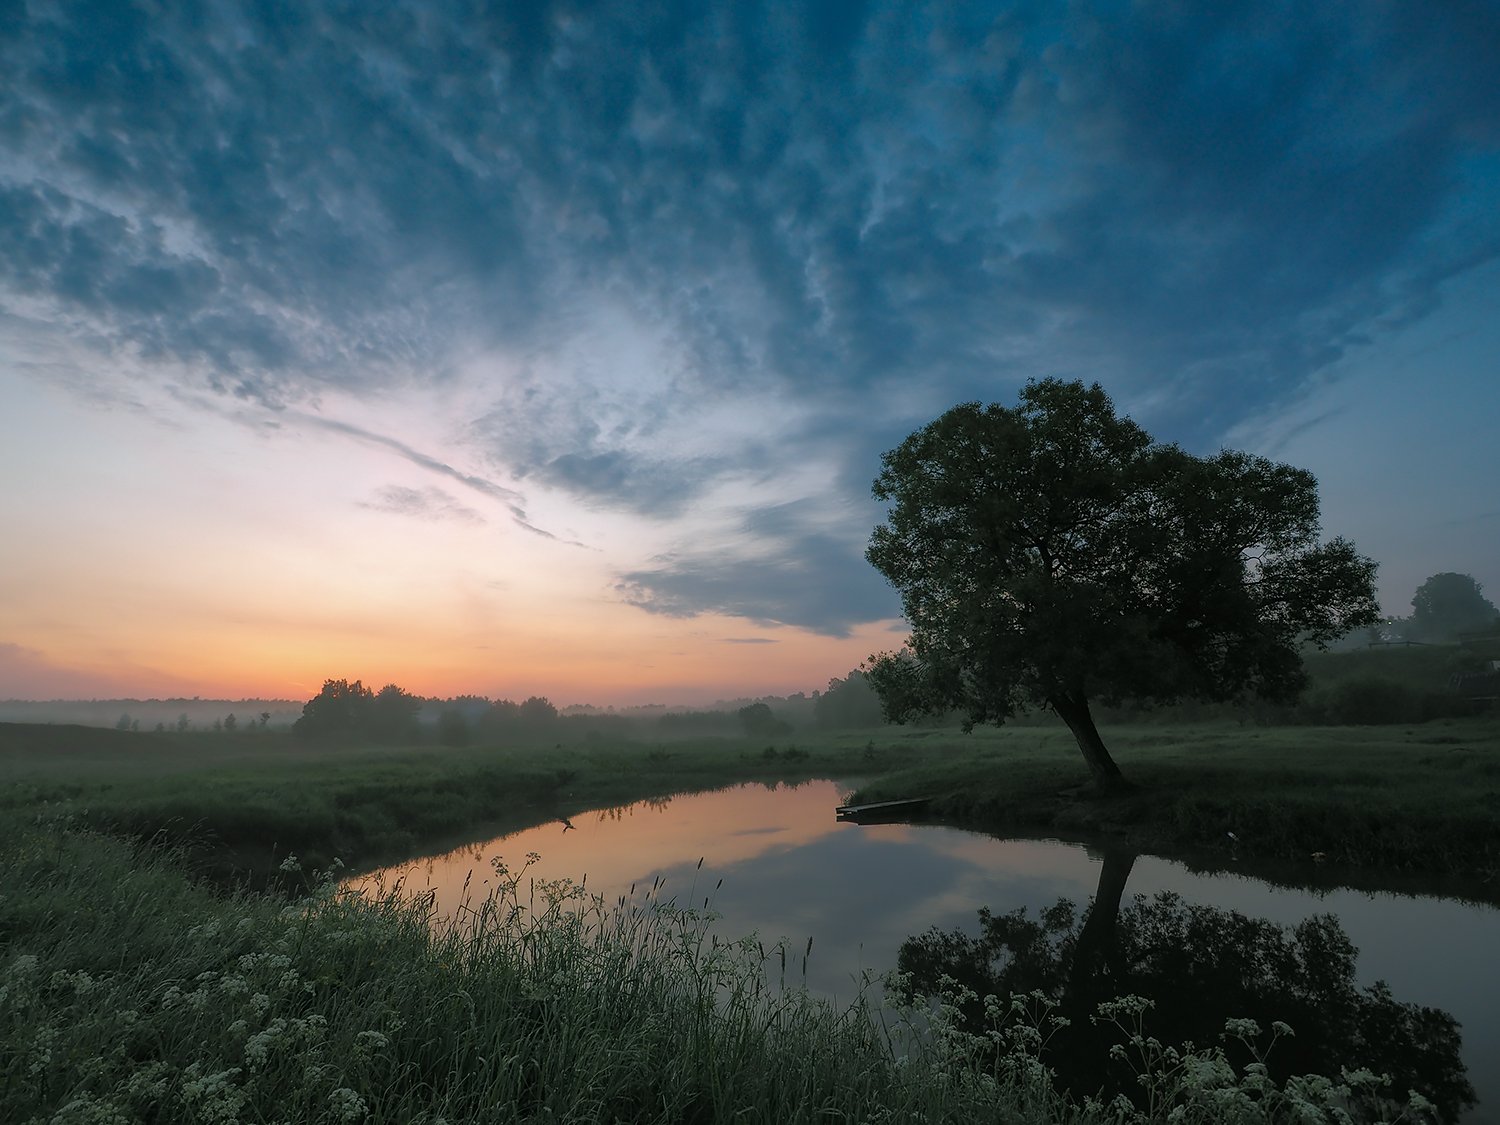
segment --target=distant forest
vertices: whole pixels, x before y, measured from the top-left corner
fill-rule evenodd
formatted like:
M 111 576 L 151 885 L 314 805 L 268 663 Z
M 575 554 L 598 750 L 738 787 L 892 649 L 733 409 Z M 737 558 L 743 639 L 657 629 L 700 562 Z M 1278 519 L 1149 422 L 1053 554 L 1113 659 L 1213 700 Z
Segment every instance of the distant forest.
M 573 742 L 585 737 L 781 737 L 799 730 L 865 729 L 882 725 L 880 703 L 861 672 L 853 669 L 847 677 L 831 679 L 824 691 L 722 700 L 698 709 L 661 704 L 616 708 L 577 704 L 558 708 L 543 696 L 518 701 L 467 694 L 448 698 L 416 696 L 393 684 L 375 690 L 358 681 L 328 679 L 318 696 L 308 702 L 280 699 L 209 700 L 197 698 L 27 701 L 0 701 L 0 722 L 73 723 L 138 731 L 252 733 L 293 729 L 314 738 L 338 738 L 357 734 L 380 741 L 425 740 L 457 745 L 523 736 Z
M 240 737 L 288 733 L 316 742 L 436 743 L 450 746 L 704 739 L 750 739 L 784 743 L 825 732 L 875 730 L 884 726 L 879 699 L 861 671 L 853 670 L 818 692 L 720 701 L 699 709 L 659 705 L 613 708 L 575 705 L 558 708 L 542 696 L 517 701 L 468 695 L 443 699 L 418 697 L 393 684 L 375 690 L 355 681 L 329 679 L 313 701 L 191 699 L 0 702 L 0 722 L 71 723 L 149 732 L 212 733 Z M 1266 725 L 1370 725 L 1408 723 L 1477 714 L 1500 706 L 1500 632 L 1466 636 L 1460 643 L 1426 644 L 1370 637 L 1361 648 L 1306 655 L 1309 685 L 1296 704 L 1238 703 L 1100 707 L 1097 718 L 1109 723 L 1233 721 Z M 1016 725 L 1052 724 L 1054 716 L 1034 711 L 1011 720 Z M 957 726 L 958 715 L 923 720 L 922 726 Z

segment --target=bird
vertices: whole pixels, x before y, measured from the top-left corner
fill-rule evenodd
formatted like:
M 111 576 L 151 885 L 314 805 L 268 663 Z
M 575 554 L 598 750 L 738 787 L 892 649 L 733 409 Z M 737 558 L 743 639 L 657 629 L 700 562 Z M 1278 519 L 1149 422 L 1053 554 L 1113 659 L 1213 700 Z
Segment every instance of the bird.
M 560 819 L 563 826 L 563 831 L 564 833 L 569 830 L 576 828 L 568 817 L 561 817 Z

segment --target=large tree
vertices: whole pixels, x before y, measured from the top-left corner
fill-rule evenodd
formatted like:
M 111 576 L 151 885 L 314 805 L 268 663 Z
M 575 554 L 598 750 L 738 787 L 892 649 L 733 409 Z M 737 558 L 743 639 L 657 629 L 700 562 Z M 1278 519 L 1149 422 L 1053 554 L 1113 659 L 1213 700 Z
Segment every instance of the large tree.
M 886 454 L 873 493 L 891 504 L 886 523 L 874 530 L 866 557 L 899 590 L 912 635 L 903 652 L 873 655 L 867 671 L 891 721 L 957 709 L 969 724 L 1002 721 L 1028 707 L 1050 707 L 1072 730 L 1098 788 L 1112 790 L 1123 780 L 1094 723 L 1091 701 L 1167 703 L 1183 699 L 1294 698 L 1306 683 L 1299 651 L 1306 642 L 1321 647 L 1349 630 L 1377 621 L 1373 564 L 1342 538 L 1321 542 L 1315 478 L 1303 470 L 1236 451 L 1201 458 L 1154 440 L 1129 418 L 1119 417 L 1100 386 L 1050 379 L 1027 384 L 1016 407 L 958 405 Z

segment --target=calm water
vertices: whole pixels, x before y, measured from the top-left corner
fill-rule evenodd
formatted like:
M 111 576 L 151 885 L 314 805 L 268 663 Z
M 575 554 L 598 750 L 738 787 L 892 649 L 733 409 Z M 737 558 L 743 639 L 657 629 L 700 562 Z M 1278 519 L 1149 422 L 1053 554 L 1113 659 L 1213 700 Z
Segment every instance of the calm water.
M 1025 906 L 1031 918 L 1064 898 L 1085 907 L 1094 895 L 1123 904 L 1118 918 L 1100 919 L 1134 940 L 1136 953 L 1163 933 L 1163 917 L 1131 909 L 1135 897 L 1173 891 L 1181 900 L 1164 921 L 1179 924 L 1195 909 L 1199 931 L 1224 934 L 1228 910 L 1288 927 L 1316 915 L 1334 914 L 1358 953 L 1353 976 L 1361 987 L 1384 979 L 1394 1002 L 1440 1009 L 1461 1024 L 1462 1059 L 1480 1103 L 1464 1120 L 1500 1123 L 1500 910 L 1429 897 L 1344 890 L 1314 892 L 1283 889 L 1244 876 L 1195 874 L 1167 858 L 1102 854 L 1073 843 L 998 838 L 948 827 L 838 823 L 833 812 L 850 788 L 829 780 L 788 787 L 748 785 L 574 816 L 571 830 L 556 822 L 371 874 L 355 885 L 403 878 L 411 889 L 433 889 L 442 911 L 458 904 L 466 878 L 482 888 L 495 855 L 519 868 L 530 851 L 542 855 L 530 874 L 537 878 L 587 878 L 587 887 L 610 898 L 661 877 L 680 901 L 701 905 L 706 896 L 722 917 L 716 928 L 728 938 L 756 932 L 767 944 L 786 937 L 801 979 L 801 951 L 814 940 L 805 975 L 809 988 L 839 1001 L 853 998 L 863 971 L 878 975 L 896 967 L 903 943 L 934 928 L 977 938 L 981 907 L 998 916 Z M 1169 950 L 1145 951 L 1167 980 L 1183 980 L 1193 994 L 1204 985 L 1182 961 L 1185 931 L 1178 930 Z

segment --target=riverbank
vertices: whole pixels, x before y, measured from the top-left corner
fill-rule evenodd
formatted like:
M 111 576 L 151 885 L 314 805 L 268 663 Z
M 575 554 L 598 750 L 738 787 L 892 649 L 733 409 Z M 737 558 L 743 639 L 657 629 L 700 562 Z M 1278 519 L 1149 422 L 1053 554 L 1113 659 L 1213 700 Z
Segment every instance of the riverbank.
M 1090 792 L 1083 763 L 1068 731 L 1030 727 L 995 730 L 943 759 L 889 772 L 863 786 L 853 799 L 860 802 L 927 796 L 926 818 L 1004 834 L 1051 834 L 1070 839 L 1114 839 L 1136 851 L 1273 861 L 1459 879 L 1500 888 L 1500 719 L 1444 719 L 1409 727 L 1257 727 L 1226 724 L 1102 728 L 1104 736 L 1132 788 L 1114 796 Z
M 424 898 L 342 896 L 309 875 L 318 849 L 361 863 L 378 849 L 426 846 L 436 833 L 481 836 L 496 815 L 531 824 L 592 807 L 732 783 L 836 775 L 896 788 L 950 778 L 949 810 L 982 811 L 986 776 L 1076 805 L 1083 770 L 1075 749 L 1043 729 L 993 731 L 889 730 L 772 747 L 740 743 L 489 750 L 332 750 L 312 752 L 293 743 L 70 739 L 66 730 L 0 732 L 5 811 L 0 842 L 0 1119 L 23 1121 L 243 1120 L 452 1122 L 500 1120 L 1069 1122 L 1159 1120 L 1180 1106 L 1187 1120 L 1219 1120 L 1227 1098 L 1250 1120 L 1296 1119 L 1313 1101 L 1349 1110 L 1366 1095 L 1330 1081 L 1275 1090 L 1202 1050 L 1203 1065 L 1164 1067 L 1149 1080 L 1150 1115 L 1067 1103 L 1036 1064 L 1031 1025 L 1001 1005 L 983 1036 L 942 1024 L 937 1036 L 892 1038 L 866 1007 L 840 1009 L 765 986 L 765 951 L 706 938 L 701 916 L 648 902 L 606 907 L 564 886 L 524 903 L 502 882 L 501 898 L 476 905 L 468 930 L 435 930 Z M 1291 790 L 1353 770 L 1343 757 L 1362 746 L 1375 785 L 1446 777 L 1448 799 L 1465 786 L 1481 796 L 1495 756 L 1481 729 L 1431 725 L 1400 736 L 1382 754 L 1330 732 L 1301 743 L 1249 740 L 1222 724 L 1197 730 L 1110 732 L 1126 770 L 1165 786 L 1285 776 Z M 284 888 L 312 892 L 300 901 L 245 890 L 274 860 Z M 1402 1108 L 1362 1104 L 1371 1120 Z
M 496 895 L 476 903 L 460 928 L 437 927 L 422 896 L 362 897 L 323 883 L 300 902 L 265 894 L 218 893 L 184 875 L 173 854 L 53 823 L 0 839 L 0 1120 L 67 1123 L 152 1121 L 407 1122 L 424 1124 L 507 1121 L 652 1123 L 973 1122 L 1145 1125 L 1147 1121 L 1264 1121 L 1433 1119 L 1423 1100 L 1388 1102 L 1375 1077 L 1290 1079 L 1282 1086 L 1249 1068 L 1231 1066 L 1222 1048 L 1138 1053 L 1143 1106 L 1072 1102 L 1058 1091 L 1038 1053 L 1053 1026 L 1047 1002 L 996 1003 L 984 1027 L 969 1031 L 957 1019 L 967 995 L 956 989 L 938 1009 L 893 1010 L 880 1020 L 863 999 L 844 1009 L 775 986 L 766 971 L 777 950 L 711 938 L 706 915 L 646 896 L 610 906 L 568 885 L 547 884 L 537 895 L 519 892 L 524 872 L 500 871 Z M 1143 1007 L 1128 1002 L 1100 1007 L 1106 1023 L 1127 1045 L 1139 1031 Z M 1235 1020 L 1229 1036 L 1263 1050 L 1281 1033 Z
M 312 747 L 283 735 L 240 737 L 135 733 L 66 726 L 0 724 L 0 819 L 41 820 L 97 830 L 132 840 L 161 842 L 178 849 L 195 872 L 221 885 L 278 881 L 281 862 L 294 853 L 307 869 L 323 869 L 336 859 L 352 867 L 371 866 L 589 810 L 749 781 L 772 783 L 822 777 L 870 777 L 939 760 L 949 749 L 947 739 L 917 740 L 873 732 L 772 743 L 713 739 L 645 744 L 447 748 Z
M 1500 719 L 1445 719 L 1407 727 L 1264 727 L 1236 723 L 1106 726 L 1102 730 L 1133 789 L 1110 798 L 1093 795 L 1077 747 L 1061 724 L 978 729 L 891 728 L 855 733 L 789 736 L 778 744 L 733 740 L 503 748 L 310 748 L 287 737 L 223 738 L 138 734 L 83 728 L 0 724 L 0 819 L 52 820 L 183 848 L 196 871 L 222 884 L 272 879 L 289 853 L 313 868 L 373 865 L 596 808 L 751 781 L 797 781 L 815 777 L 860 778 L 859 802 L 921 796 L 930 798 L 928 818 L 992 832 L 1115 840 L 1141 851 L 1355 870 L 1363 869 L 1500 887 Z

